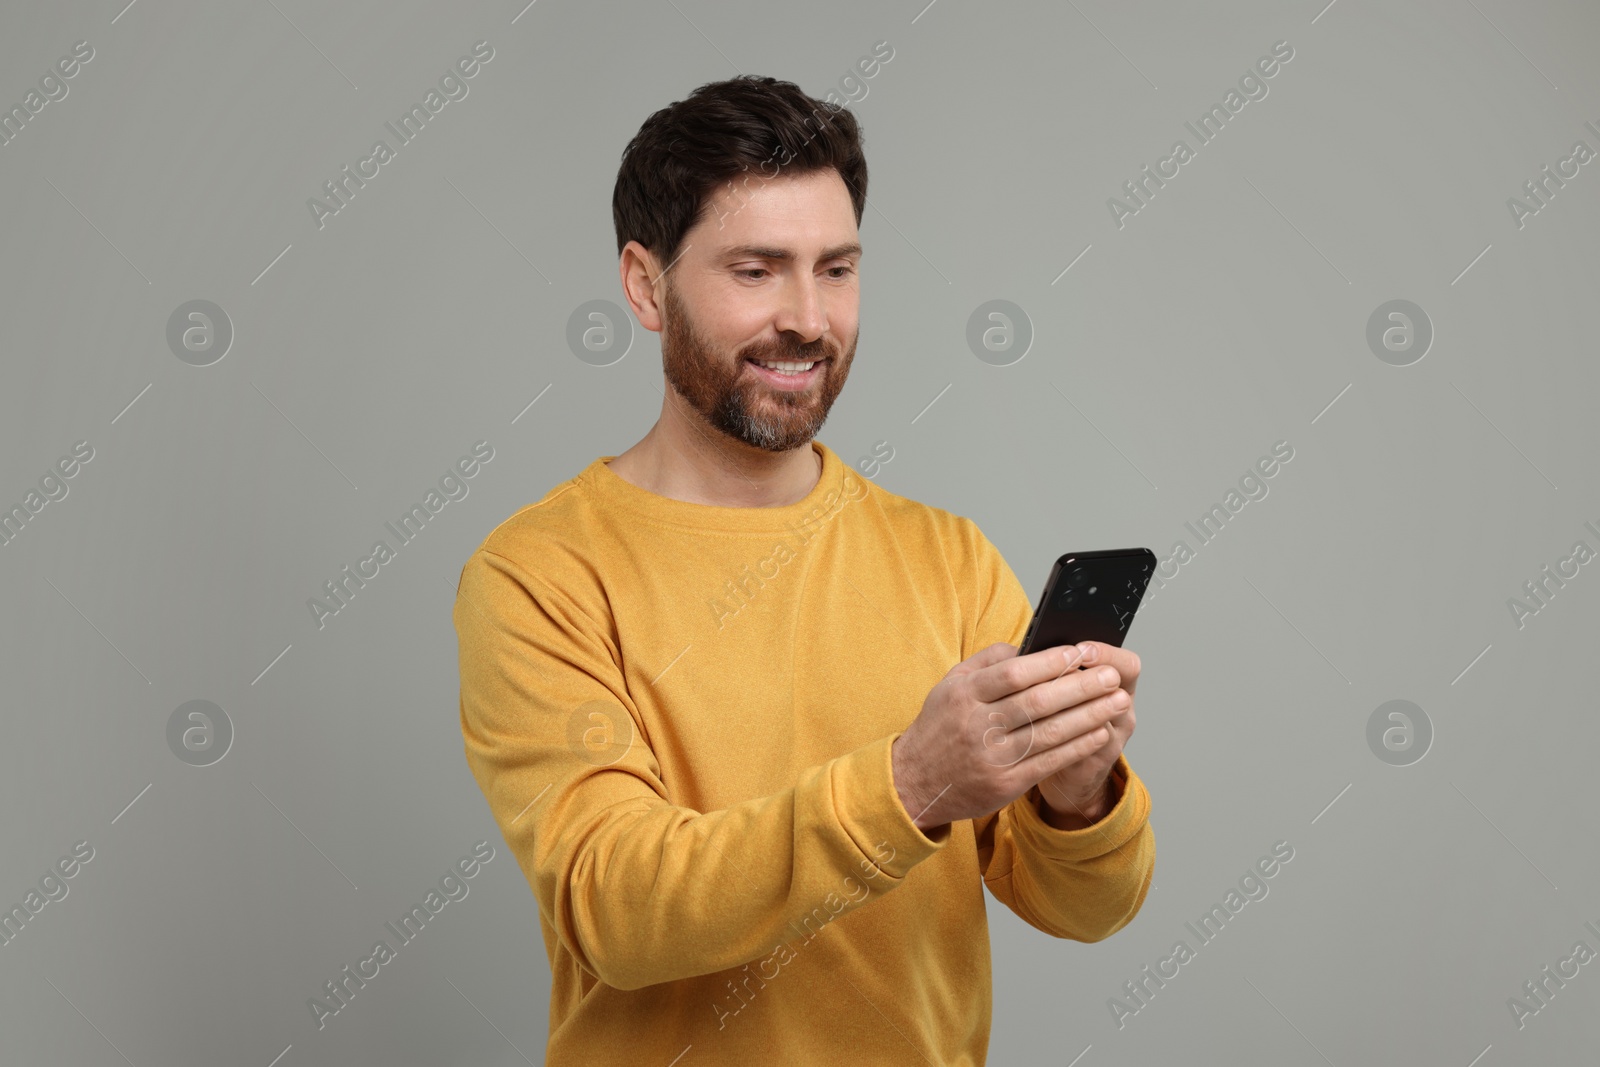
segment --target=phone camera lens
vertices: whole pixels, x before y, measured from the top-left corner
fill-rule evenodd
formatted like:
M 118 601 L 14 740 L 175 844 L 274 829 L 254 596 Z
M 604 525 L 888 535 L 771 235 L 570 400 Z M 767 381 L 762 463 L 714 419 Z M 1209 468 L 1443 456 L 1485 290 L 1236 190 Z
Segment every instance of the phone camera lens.
M 1067 576 L 1067 585 L 1071 588 L 1077 588 L 1083 585 L 1088 579 L 1087 570 L 1081 566 L 1071 569 Z

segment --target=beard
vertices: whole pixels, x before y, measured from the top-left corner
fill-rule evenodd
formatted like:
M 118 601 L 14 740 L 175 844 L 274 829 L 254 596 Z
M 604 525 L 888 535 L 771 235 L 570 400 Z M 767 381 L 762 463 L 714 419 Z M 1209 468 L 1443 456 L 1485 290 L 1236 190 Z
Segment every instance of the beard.
M 793 334 L 784 334 L 774 342 L 749 345 L 727 359 L 698 332 L 671 284 L 664 284 L 661 347 L 665 377 L 672 388 L 707 424 L 727 436 L 758 449 L 775 453 L 789 451 L 809 443 L 820 429 L 844 385 L 856 347 L 856 337 L 842 354 L 829 339 L 800 343 Z M 826 360 L 813 370 L 820 379 L 799 391 L 774 389 L 744 365 L 748 359 L 771 361 Z

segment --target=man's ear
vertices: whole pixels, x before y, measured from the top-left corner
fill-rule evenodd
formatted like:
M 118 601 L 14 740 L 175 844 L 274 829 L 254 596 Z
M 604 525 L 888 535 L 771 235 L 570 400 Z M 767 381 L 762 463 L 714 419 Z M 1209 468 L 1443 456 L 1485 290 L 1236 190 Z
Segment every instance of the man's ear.
M 623 292 L 634 315 L 645 329 L 659 333 L 664 324 L 660 305 L 662 296 L 661 277 L 663 273 L 653 254 L 637 241 L 629 241 L 620 254 L 619 271 Z

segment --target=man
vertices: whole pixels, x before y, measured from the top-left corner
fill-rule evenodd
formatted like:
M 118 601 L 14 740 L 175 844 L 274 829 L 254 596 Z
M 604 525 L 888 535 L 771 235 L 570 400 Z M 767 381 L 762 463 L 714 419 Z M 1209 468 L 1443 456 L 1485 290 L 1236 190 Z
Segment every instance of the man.
M 1016 654 L 1033 606 L 1014 574 L 972 521 L 892 494 L 860 478 L 814 437 L 843 386 L 856 351 L 866 169 L 856 120 L 775 79 L 746 76 L 705 86 L 649 118 L 625 151 L 613 198 L 623 291 L 642 326 L 659 333 L 667 388 L 659 422 L 626 453 L 603 457 L 496 527 L 463 567 L 454 615 L 461 661 L 461 720 L 467 761 L 534 892 L 553 979 L 547 1064 L 984 1064 L 991 1020 L 991 974 L 983 886 L 1029 924 L 1056 937 L 1097 942 L 1127 924 L 1141 907 L 1155 864 L 1148 794 L 1121 754 L 1134 726 L 1135 653 L 1099 643 Z

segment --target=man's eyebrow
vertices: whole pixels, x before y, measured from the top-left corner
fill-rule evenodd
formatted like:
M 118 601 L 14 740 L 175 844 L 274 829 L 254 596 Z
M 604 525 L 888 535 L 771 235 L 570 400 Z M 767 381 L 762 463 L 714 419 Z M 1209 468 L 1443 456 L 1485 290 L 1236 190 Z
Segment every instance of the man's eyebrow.
M 793 261 L 796 257 L 792 250 L 777 247 L 746 244 L 733 247 L 725 250 L 721 258 L 726 261 L 745 258 L 756 258 L 783 261 Z M 825 260 L 854 256 L 858 257 L 863 253 L 862 246 L 857 242 L 851 242 L 824 249 L 819 258 Z

